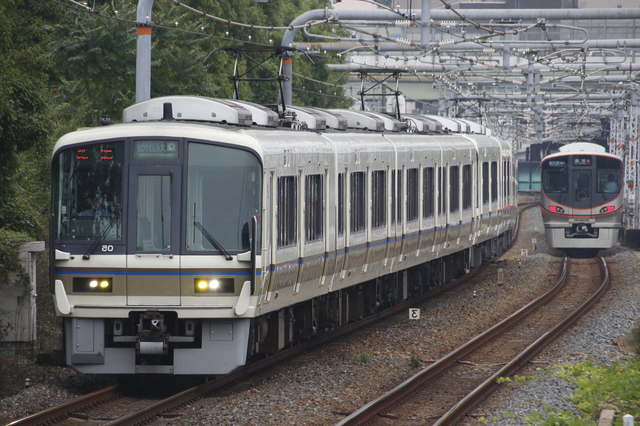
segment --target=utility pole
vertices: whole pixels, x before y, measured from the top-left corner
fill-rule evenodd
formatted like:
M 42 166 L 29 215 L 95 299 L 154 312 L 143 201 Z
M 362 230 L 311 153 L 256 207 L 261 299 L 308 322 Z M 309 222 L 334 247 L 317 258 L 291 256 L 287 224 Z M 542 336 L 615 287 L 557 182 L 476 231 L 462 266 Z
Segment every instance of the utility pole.
M 151 9 L 155 0 L 139 0 L 137 12 L 137 20 L 136 24 L 137 40 L 136 71 L 136 103 L 150 99 L 151 62 Z

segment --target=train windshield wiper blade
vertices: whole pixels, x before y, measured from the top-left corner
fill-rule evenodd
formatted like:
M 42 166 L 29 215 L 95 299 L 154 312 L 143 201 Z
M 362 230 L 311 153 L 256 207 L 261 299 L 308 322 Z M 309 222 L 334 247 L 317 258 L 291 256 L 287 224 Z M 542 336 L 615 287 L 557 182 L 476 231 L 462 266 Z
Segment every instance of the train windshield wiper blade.
M 217 249 L 224 254 L 226 260 L 232 260 L 232 257 L 222 246 L 200 223 L 196 221 L 194 224 L 195 226 L 212 245 Z
M 93 251 L 100 243 L 104 241 L 107 235 L 113 226 L 116 222 L 119 216 L 114 215 L 99 236 L 83 256 L 83 259 L 86 260 L 90 259 L 90 255 Z

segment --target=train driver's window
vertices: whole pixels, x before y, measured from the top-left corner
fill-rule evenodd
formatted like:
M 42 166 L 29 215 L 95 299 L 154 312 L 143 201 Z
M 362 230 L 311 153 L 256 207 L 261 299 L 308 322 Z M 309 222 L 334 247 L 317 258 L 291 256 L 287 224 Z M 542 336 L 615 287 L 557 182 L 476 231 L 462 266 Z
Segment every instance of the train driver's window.
M 62 150 L 53 161 L 53 212 L 56 217 L 54 224 L 56 238 L 66 240 L 120 240 L 122 236 L 122 212 L 124 157 L 124 142 L 113 142 L 89 145 Z
M 262 182 L 262 169 L 257 157 L 249 151 L 211 144 L 189 142 L 186 217 L 184 221 L 186 229 L 186 249 L 191 252 L 232 252 L 242 253 L 251 249 L 251 231 L 254 217 L 257 222 L 256 247 L 260 251 L 261 196 Z
M 553 159 L 543 162 L 541 169 L 541 179 L 542 189 L 549 194 L 566 194 L 568 187 L 568 178 L 567 157 L 558 157 Z
M 619 192 L 622 184 L 622 179 L 620 161 L 616 159 L 605 157 L 598 157 L 597 162 L 597 191 L 600 193 L 605 193 L 610 194 Z

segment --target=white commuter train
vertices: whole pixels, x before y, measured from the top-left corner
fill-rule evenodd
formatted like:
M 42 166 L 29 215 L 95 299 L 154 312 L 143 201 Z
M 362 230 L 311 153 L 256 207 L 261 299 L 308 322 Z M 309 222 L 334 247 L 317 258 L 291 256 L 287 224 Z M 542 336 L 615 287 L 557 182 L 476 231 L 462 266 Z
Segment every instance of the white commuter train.
M 561 146 L 559 152 L 546 156 L 541 163 L 541 208 L 547 241 L 551 247 L 562 249 L 588 249 L 593 250 L 610 248 L 617 242 L 619 231 L 622 227 L 624 162 L 619 157 L 605 152 L 605 148 L 596 144 L 584 142 L 577 142 Z
M 516 167 L 510 145 L 494 137 L 469 133 L 432 133 L 443 127 L 427 117 L 412 115 L 403 123 L 381 114 L 296 107 L 287 108 L 288 119 L 267 108 L 245 102 L 193 97 L 166 97 L 141 102 L 124 110 L 123 123 L 80 130 L 63 136 L 54 147 L 52 166 L 51 277 L 58 315 L 64 319 L 66 362 L 79 372 L 102 374 L 219 375 L 229 373 L 254 357 L 275 352 L 299 340 L 352 321 L 454 279 L 510 245 L 517 214 Z

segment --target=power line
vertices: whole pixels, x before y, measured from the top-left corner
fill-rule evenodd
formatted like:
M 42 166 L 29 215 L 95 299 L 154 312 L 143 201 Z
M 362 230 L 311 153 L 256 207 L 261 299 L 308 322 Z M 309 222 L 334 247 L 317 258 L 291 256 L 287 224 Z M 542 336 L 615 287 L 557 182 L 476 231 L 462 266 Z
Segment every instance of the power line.
M 245 24 L 214 16 L 207 13 L 183 4 L 180 0 L 169 0 L 177 6 L 184 8 L 203 17 L 217 21 L 229 25 L 250 29 L 260 29 L 273 31 L 276 30 L 292 30 L 313 27 L 311 26 L 326 24 L 334 20 L 333 18 L 328 18 L 322 21 L 318 21 L 296 26 L 292 25 L 283 27 L 269 26 L 262 26 L 250 24 Z

